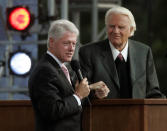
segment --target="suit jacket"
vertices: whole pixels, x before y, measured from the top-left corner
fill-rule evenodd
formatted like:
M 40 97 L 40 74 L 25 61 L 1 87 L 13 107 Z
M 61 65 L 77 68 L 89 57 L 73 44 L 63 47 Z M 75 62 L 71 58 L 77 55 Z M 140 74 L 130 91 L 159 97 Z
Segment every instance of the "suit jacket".
M 29 86 L 29 91 L 35 113 L 36 123 L 36 131 L 80 131 L 80 115 L 81 109 L 73 95 L 74 94 L 74 90 L 70 83 L 69 82 L 58 64 L 50 55 L 46 54 L 45 54 L 34 69 L 29 79 L 28 88 Z M 76 75 L 70 69 L 71 81 L 74 85 L 75 83 Z
M 99 81 L 104 81 L 110 90 L 109 94 L 107 98 L 120 98 L 120 89 L 119 80 L 117 72 L 116 67 L 111 50 L 108 39 L 102 41 L 86 45 L 80 48 L 79 53 L 79 57 L 83 73 L 88 77 L 89 82 L 93 83 Z M 127 42 L 129 43 L 128 52 L 129 61 L 130 69 L 130 76 L 132 88 L 132 98 L 144 98 L 163 97 L 163 96 L 160 91 L 156 72 L 155 68 L 151 49 L 147 46 L 143 44 L 136 41 L 130 40 Z

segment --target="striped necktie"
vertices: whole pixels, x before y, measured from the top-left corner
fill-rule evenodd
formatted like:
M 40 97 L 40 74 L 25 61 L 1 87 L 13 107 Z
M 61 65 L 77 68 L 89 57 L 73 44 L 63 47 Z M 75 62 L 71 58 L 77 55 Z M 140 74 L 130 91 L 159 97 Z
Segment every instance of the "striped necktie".
M 61 67 L 61 68 L 63 71 L 66 77 L 70 83 L 71 85 L 71 82 L 69 72 L 67 68 L 63 63 Z

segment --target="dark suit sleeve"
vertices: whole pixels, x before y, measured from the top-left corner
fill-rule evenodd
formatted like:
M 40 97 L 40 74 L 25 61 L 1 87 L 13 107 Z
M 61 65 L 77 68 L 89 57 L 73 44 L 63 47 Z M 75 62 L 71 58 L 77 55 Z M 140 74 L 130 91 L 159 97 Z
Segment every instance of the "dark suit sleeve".
M 86 77 L 87 77 L 90 83 L 89 84 L 93 83 L 92 82 L 92 76 L 93 74 L 92 63 L 91 64 L 92 60 L 91 60 L 93 56 L 92 57 L 89 51 L 86 51 L 86 49 L 81 47 L 79 51 L 79 59 L 81 67 L 82 72 L 85 78 Z
M 92 61 L 93 62 L 95 57 L 94 54 L 95 53 L 90 52 L 90 51 L 83 47 L 84 48 L 80 48 L 79 53 L 79 59 L 81 66 L 81 68 L 83 76 L 87 78 L 89 83 L 90 84 L 94 83 L 94 72 L 93 65 Z M 89 98 L 92 99 L 96 98 L 95 96 L 95 92 L 96 91 L 92 90 L 89 95 Z
M 151 49 L 149 49 L 147 57 L 147 65 L 146 69 L 147 77 L 147 89 L 146 98 L 160 98 L 165 96 L 160 92 L 160 90 L 158 80 L 155 67 L 152 53 Z
M 43 117 L 45 119 L 51 120 L 57 120 L 70 117 L 70 116 L 75 114 L 76 113 L 80 112 L 80 107 L 79 107 L 76 99 L 74 98 L 73 93 L 71 89 L 67 89 L 70 88 L 65 84 L 64 80 L 59 77 L 58 74 L 51 69 L 50 68 L 47 68 L 40 70 L 35 73 L 34 74 L 30 79 L 29 83 L 30 89 L 30 93 L 33 105 L 35 109 L 36 113 Z

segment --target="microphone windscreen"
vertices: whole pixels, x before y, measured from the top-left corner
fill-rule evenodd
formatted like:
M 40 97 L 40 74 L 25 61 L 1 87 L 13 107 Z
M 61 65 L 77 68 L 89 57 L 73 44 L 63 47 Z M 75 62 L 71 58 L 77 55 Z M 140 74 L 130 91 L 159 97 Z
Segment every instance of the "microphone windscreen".
M 71 64 L 71 66 L 74 71 L 78 71 L 81 67 L 80 68 L 80 64 L 78 60 L 72 60 L 70 64 Z

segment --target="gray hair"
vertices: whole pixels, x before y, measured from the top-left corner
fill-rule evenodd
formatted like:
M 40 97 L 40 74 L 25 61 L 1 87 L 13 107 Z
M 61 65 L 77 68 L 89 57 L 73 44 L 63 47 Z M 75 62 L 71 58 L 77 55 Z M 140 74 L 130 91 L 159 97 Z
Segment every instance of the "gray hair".
M 48 34 L 47 47 L 49 47 L 49 38 L 55 38 L 53 39 L 57 40 L 61 37 L 62 37 L 63 34 L 67 32 L 75 33 L 78 37 L 79 35 L 79 31 L 77 27 L 71 22 L 67 20 L 63 19 L 59 19 L 61 20 L 57 20 L 52 22 L 48 32 Z
M 108 19 L 111 15 L 112 14 L 116 13 L 119 14 L 127 15 L 128 16 L 130 21 L 130 25 L 133 29 L 132 28 L 131 36 L 133 36 L 135 31 L 136 31 L 136 25 L 134 17 L 130 10 L 129 10 L 126 8 L 120 6 L 116 6 L 114 7 L 113 7 L 106 12 L 105 19 L 105 23 L 107 26 Z

